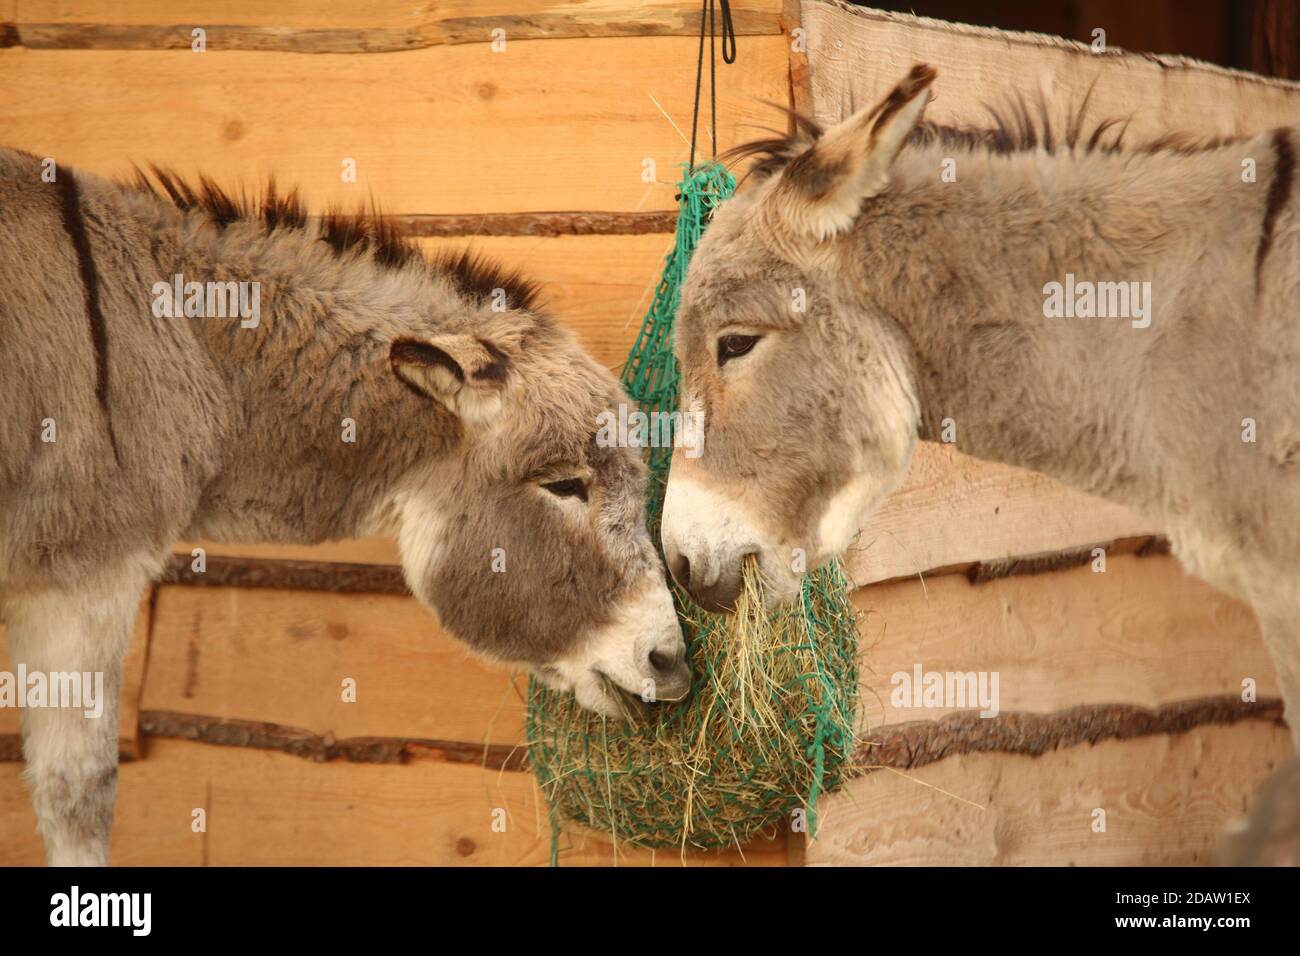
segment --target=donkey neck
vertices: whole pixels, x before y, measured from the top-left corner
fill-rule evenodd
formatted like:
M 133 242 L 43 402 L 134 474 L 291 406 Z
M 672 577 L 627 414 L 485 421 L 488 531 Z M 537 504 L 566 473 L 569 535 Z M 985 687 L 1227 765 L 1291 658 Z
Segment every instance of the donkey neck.
M 434 413 L 412 428 L 409 392 L 394 382 L 387 358 L 390 343 L 401 335 L 428 331 L 430 305 L 436 300 L 428 276 L 413 266 L 389 269 L 365 254 L 337 254 L 308 229 L 266 230 L 258 221 L 238 221 L 218 229 L 195 214 L 163 214 L 156 254 L 163 283 L 256 282 L 260 313 L 256 318 L 208 316 L 183 318 L 208 356 L 233 410 L 221 455 L 224 467 L 204 491 L 193 531 L 208 537 L 306 543 L 375 533 L 394 495 L 415 465 L 446 448 L 456 438 L 445 417 Z
M 1240 171 L 1240 150 L 1184 155 L 1026 152 L 1008 155 L 965 153 L 935 147 L 912 147 L 900 155 L 894 188 L 868 205 L 850 237 L 856 300 L 874 303 L 901 326 L 913 347 L 922 439 L 954 442 L 958 449 L 974 456 L 1040 471 L 1084 490 L 1136 506 L 1157 497 L 1159 477 L 1145 465 L 1147 381 L 1153 349 L 1178 326 L 1189 299 L 1207 279 L 1198 267 L 1212 243 L 1244 239 L 1224 234 L 1224 204 L 1240 200 L 1220 185 L 1209 188 L 1206 182 L 1231 183 Z M 1051 317 L 1047 283 L 1061 283 L 1063 298 L 1088 283 L 1131 283 L 1127 315 Z M 955 159 L 956 182 L 940 181 L 945 159 Z M 1099 309 L 1094 296 L 1093 311 L 1125 311 L 1118 300 Z

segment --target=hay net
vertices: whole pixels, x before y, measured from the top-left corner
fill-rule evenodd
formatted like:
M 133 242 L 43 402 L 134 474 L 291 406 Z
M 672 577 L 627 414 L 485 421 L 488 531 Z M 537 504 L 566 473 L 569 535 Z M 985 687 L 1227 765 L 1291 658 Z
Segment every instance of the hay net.
M 614 842 L 646 847 L 708 848 L 742 844 L 784 826 L 815 832 L 817 796 L 837 784 L 853 749 L 857 699 L 857 623 L 849 596 L 851 584 L 837 563 L 807 575 L 799 603 L 771 613 L 765 611 L 756 570 L 749 569 L 735 615 L 706 614 L 673 588 L 695 678 L 685 703 L 658 706 L 621 723 L 581 709 L 571 696 L 530 680 L 526 726 L 530 760 L 550 806 L 553 863 L 557 862 L 565 820 L 605 832 Z M 622 386 L 645 414 L 678 409 L 679 375 L 673 350 L 673 325 L 689 260 L 714 209 L 735 191 L 736 181 L 726 168 L 713 162 L 687 171 L 679 187 L 680 209 L 675 238 L 652 302 L 621 376 Z M 650 476 L 647 521 L 657 547 L 661 547 L 659 525 L 672 448 L 646 448 Z

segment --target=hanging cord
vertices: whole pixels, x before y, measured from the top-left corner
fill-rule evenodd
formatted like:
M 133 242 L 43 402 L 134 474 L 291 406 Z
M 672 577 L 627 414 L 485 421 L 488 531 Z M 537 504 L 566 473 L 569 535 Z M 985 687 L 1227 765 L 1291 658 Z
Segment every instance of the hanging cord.
M 712 155 L 716 160 L 717 127 L 715 42 L 717 38 L 714 0 L 702 0 L 700 30 L 689 164 L 689 169 L 694 171 L 704 58 L 704 45 L 706 28 L 709 38 L 710 92 L 712 147 Z M 722 31 L 722 57 L 725 64 L 734 64 L 737 55 L 736 36 L 730 6 L 730 0 L 719 0 Z

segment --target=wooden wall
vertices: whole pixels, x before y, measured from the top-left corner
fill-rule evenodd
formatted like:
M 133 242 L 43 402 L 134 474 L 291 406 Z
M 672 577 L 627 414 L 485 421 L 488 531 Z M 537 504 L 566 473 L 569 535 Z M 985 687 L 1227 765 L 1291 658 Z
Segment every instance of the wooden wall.
M 416 5 L 385 0 L 315 3 L 0 0 L 0 107 L 7 144 L 111 176 L 150 160 L 249 184 L 274 171 L 282 183 L 298 183 L 314 206 L 375 198 L 429 247 L 472 245 L 542 280 L 551 309 L 612 369 L 631 345 L 672 238 L 674 188 L 689 136 L 698 18 L 695 0 L 619 4 L 502 0 Z M 616 850 L 599 836 L 568 835 L 562 863 L 1181 862 L 1204 858 L 1215 835 L 1286 749 L 1271 674 L 1249 611 L 1181 574 L 1148 521 L 1029 473 L 976 461 L 947 446 L 924 445 L 907 480 L 848 558 L 864 617 L 864 763 L 879 768 L 826 799 L 819 841 L 783 834 L 742 851 L 681 857 Z M 145 597 L 128 666 L 114 862 L 124 864 L 543 864 L 549 856 L 547 817 L 521 752 L 524 678 L 481 665 L 438 628 L 402 587 L 394 542 L 378 539 L 308 548 L 209 545 L 206 573 L 189 571 L 187 542 L 166 581 Z M 817 5 L 778 0 L 736 0 L 739 60 L 719 73 L 719 147 L 785 121 L 763 100 L 809 108 L 827 61 L 793 51 L 788 38 Z M 888 709 L 889 675 L 921 661 L 927 669 L 1000 670 L 1004 715 L 990 721 Z M 16 714 L 0 710 L 0 864 L 38 863 L 42 853 L 21 781 Z M 1076 828 L 1098 805 L 1110 809 L 1111 837 L 1092 841 Z M 1249 708 L 1239 701 L 1242 677 L 1257 679 L 1262 702 Z M 1104 575 L 1080 565 L 1098 544 L 1109 549 Z M 190 51 L 194 26 L 206 29 L 207 52 Z M 343 160 L 356 159 L 357 183 L 340 181 Z M 341 701 L 343 679 L 357 681 L 357 702 Z M 643 159 L 655 159 L 657 181 L 642 182 Z M 491 52 L 495 28 L 505 29 L 506 50 Z M 206 831 L 191 828 L 195 808 L 206 810 Z

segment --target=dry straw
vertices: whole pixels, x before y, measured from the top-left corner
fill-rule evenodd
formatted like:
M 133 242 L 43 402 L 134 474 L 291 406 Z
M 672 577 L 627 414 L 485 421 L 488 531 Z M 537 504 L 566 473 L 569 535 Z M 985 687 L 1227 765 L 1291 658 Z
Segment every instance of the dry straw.
M 614 842 L 646 847 L 708 848 L 741 844 L 783 826 L 814 828 L 817 795 L 836 785 L 853 750 L 857 696 L 856 625 L 851 604 L 836 598 L 846 586 L 838 566 L 813 575 L 801 603 L 770 613 L 764 609 L 763 584 L 751 564 L 734 616 L 716 616 L 683 607 L 695 680 L 689 699 L 681 705 L 629 706 L 624 721 L 611 720 L 580 708 L 571 696 L 533 684 L 528 725 L 530 756 L 557 825 L 560 818 L 606 832 Z

